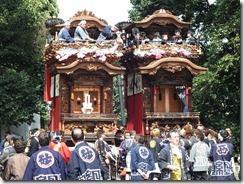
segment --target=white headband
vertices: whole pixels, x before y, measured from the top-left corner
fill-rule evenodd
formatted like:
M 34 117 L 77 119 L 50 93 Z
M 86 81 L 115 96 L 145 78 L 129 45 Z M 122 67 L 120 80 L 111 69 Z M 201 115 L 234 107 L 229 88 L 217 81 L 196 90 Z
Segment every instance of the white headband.
M 32 136 L 38 136 L 40 133 L 40 131 L 36 131 Z

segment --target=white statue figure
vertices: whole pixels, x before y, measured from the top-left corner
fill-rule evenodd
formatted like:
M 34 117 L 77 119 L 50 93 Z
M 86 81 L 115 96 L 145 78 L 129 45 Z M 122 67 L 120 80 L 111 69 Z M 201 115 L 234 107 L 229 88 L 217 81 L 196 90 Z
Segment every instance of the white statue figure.
M 93 110 L 92 103 L 90 101 L 90 97 L 89 92 L 84 92 L 84 96 L 85 98 L 83 104 L 82 102 L 83 107 L 81 109 L 84 114 L 91 114 Z

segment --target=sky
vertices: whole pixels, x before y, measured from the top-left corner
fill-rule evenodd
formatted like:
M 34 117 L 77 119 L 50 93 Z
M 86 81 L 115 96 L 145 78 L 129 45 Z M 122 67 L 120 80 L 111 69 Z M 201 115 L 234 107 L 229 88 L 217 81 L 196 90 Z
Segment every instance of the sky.
M 66 21 L 70 18 L 74 16 L 78 11 L 82 11 L 86 9 L 87 11 L 91 11 L 96 17 L 103 19 L 107 21 L 109 25 L 113 25 L 119 22 L 126 21 L 128 21 L 128 10 L 130 10 L 132 6 L 130 3 L 130 0 L 57 0 L 57 2 L 59 9 L 59 13 L 58 18 L 60 18 Z

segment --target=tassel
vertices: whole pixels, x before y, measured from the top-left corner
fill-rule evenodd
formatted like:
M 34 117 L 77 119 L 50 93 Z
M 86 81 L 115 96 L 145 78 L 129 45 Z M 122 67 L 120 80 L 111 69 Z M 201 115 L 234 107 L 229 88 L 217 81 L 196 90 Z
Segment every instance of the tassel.
M 158 94 L 157 93 L 157 89 L 155 84 L 154 86 L 154 95 Z
M 74 93 L 72 91 L 71 96 L 71 100 L 74 100 Z
M 186 94 L 190 93 L 189 92 L 188 86 L 186 84 L 185 93 Z
M 81 104 L 81 100 L 79 96 L 76 100 L 77 100 L 77 105 L 80 105 Z
M 55 33 L 55 42 L 58 42 L 59 39 L 57 31 Z
M 146 132 L 145 132 L 148 136 L 149 132 L 149 126 L 147 121 L 146 124 Z
M 107 94 L 108 93 L 104 92 L 104 100 L 107 100 Z

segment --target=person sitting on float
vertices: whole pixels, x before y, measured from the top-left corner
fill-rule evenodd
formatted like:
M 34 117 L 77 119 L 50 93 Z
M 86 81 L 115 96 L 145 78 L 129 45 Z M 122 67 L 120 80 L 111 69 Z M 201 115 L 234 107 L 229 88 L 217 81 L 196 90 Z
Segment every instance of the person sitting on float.
M 117 36 L 116 32 L 120 31 L 119 30 L 119 29 L 118 27 L 114 25 L 115 26 L 106 26 L 99 35 L 97 39 L 98 40 L 100 41 L 105 40 L 116 40 Z
M 154 35 L 152 42 L 152 44 L 159 45 L 161 44 L 162 40 L 161 36 L 159 32 L 156 32 Z
M 167 34 L 163 34 L 162 37 L 162 44 L 169 44 L 168 40 L 169 42 L 168 38 L 168 35 Z
M 85 21 L 87 20 L 81 20 L 76 29 L 75 30 L 74 37 L 75 41 L 86 41 L 84 40 L 94 41 L 94 39 L 90 38 L 90 37 L 86 29 L 87 22 Z
M 188 31 L 187 33 L 186 44 L 193 45 L 197 44 L 196 43 L 196 39 L 193 37 L 193 32 L 192 31 Z
M 74 42 L 74 40 L 71 36 L 69 32 L 70 27 L 70 23 L 68 20 L 66 23 L 65 21 L 65 26 L 61 29 L 58 35 L 59 39 L 59 41 L 63 42 L 67 42 L 70 43 Z
M 141 33 L 140 31 L 140 40 L 141 44 L 144 44 L 149 43 L 150 39 L 146 36 L 146 32 L 142 31 Z
M 181 31 L 182 30 L 178 29 L 176 31 L 175 29 L 175 34 L 172 38 L 174 43 L 177 44 L 182 44 L 183 41 L 181 35 Z

